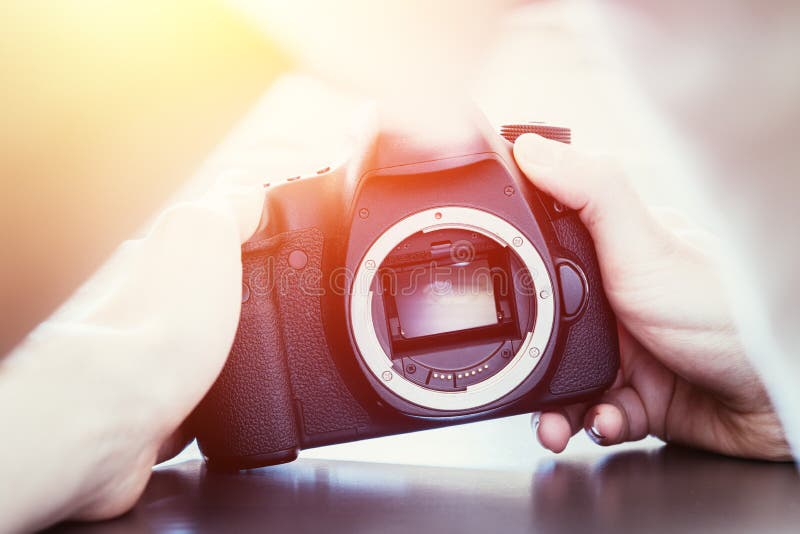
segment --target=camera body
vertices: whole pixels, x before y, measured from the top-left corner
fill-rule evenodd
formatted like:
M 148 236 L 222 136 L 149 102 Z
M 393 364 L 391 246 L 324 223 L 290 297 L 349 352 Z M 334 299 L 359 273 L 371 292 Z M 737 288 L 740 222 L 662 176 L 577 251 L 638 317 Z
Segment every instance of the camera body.
M 295 177 L 269 184 L 261 226 L 243 246 L 242 316 L 230 356 L 220 376 L 189 420 L 209 466 L 232 469 L 252 468 L 294 460 L 301 449 L 536 411 L 597 396 L 613 383 L 618 367 L 617 324 L 604 294 L 591 238 L 577 216 L 537 190 L 516 166 L 512 152 L 512 139 L 528 130 L 569 143 L 569 130 L 530 123 L 503 128 L 501 136 L 478 115 L 452 140 L 377 127 L 349 161 L 306 177 Z

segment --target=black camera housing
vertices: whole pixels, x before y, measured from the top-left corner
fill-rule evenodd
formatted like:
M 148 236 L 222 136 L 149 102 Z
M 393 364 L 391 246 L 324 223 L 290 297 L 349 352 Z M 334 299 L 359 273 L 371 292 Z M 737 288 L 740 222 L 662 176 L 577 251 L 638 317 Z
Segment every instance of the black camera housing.
M 569 143 L 569 130 L 532 124 L 504 127 L 501 136 L 480 116 L 455 140 L 416 141 L 430 136 L 377 128 L 350 160 L 335 167 L 269 184 L 261 227 L 242 247 L 243 276 L 241 321 L 229 358 L 216 383 L 189 419 L 201 450 L 211 468 L 246 469 L 292 461 L 302 449 L 537 411 L 594 397 L 608 388 L 617 374 L 619 354 L 615 318 L 602 290 L 602 281 L 590 236 L 575 212 L 568 210 L 532 186 L 513 161 L 512 140 L 528 130 Z M 474 207 L 498 216 L 522 231 L 542 257 L 552 283 L 555 317 L 552 332 L 536 367 L 514 391 L 476 409 L 442 411 L 419 406 L 391 392 L 364 364 L 347 317 L 352 278 L 366 251 L 385 230 L 410 214 L 442 206 Z

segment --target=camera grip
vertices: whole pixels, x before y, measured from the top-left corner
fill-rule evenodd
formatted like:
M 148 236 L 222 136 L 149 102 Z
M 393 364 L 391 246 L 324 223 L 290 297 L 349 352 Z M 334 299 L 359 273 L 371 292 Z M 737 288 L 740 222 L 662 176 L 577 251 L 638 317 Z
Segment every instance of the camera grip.
M 558 368 L 550 383 L 550 391 L 554 396 L 571 395 L 585 391 L 590 392 L 609 387 L 615 378 L 619 363 L 619 349 L 615 316 L 604 293 L 600 270 L 591 236 L 575 212 L 566 212 L 552 222 L 559 245 L 581 265 L 587 284 L 585 308 L 569 325 L 569 331 L 564 341 L 562 358 Z
M 248 242 L 243 246 L 242 255 L 243 272 L 242 305 L 239 327 L 226 364 L 216 382 L 193 414 L 191 422 L 200 448 L 211 467 L 240 469 L 284 462 L 296 459 L 299 445 L 287 364 L 280 328 L 279 305 L 274 288 L 275 282 L 270 260 L 282 240 L 273 238 L 259 242 Z
M 340 268 L 323 269 L 323 249 L 325 240 L 319 228 L 311 227 L 289 231 L 276 237 L 282 241 L 272 257 L 276 281 L 279 321 L 296 415 L 297 427 L 301 445 L 310 446 L 352 439 L 356 435 L 368 433 L 372 423 L 370 416 L 350 392 L 332 355 L 328 343 L 330 337 L 347 333 L 326 331 L 323 319 L 323 301 L 326 296 L 343 296 L 346 271 Z M 333 313 L 344 313 L 337 308 Z

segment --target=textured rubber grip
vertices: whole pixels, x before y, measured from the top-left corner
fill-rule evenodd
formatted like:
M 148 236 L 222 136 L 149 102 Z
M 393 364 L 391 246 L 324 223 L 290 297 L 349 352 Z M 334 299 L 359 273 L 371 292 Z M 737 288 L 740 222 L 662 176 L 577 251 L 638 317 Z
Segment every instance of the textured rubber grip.
M 286 359 L 280 328 L 274 273 L 269 260 L 282 240 L 280 236 L 261 243 L 247 244 L 243 250 L 243 301 L 239 328 L 227 362 L 216 382 L 192 416 L 191 423 L 194 428 L 200 448 L 211 466 L 242 468 L 295 459 L 299 445 Z M 275 462 L 263 459 L 273 455 Z
M 348 391 L 329 350 L 322 318 L 322 295 L 332 287 L 322 277 L 323 235 L 317 228 L 307 228 L 280 234 L 269 239 L 250 241 L 243 246 L 243 303 L 239 329 L 227 363 L 216 383 L 193 416 L 199 444 L 210 465 L 231 468 L 258 467 L 292 460 L 303 445 L 345 440 L 368 433 L 371 422 L 369 415 Z
M 323 234 L 316 228 L 306 228 L 283 234 L 283 241 L 272 257 L 279 286 L 279 317 L 261 316 L 258 321 L 279 320 L 288 368 L 302 443 L 334 440 L 338 437 L 351 439 L 355 435 L 365 432 L 370 424 L 370 417 L 350 393 L 331 355 L 322 318 L 322 298 L 328 291 L 336 291 L 336 283 L 327 277 L 336 278 L 336 273 L 324 273 L 322 268 Z
M 577 393 L 609 386 L 615 378 L 619 363 L 619 351 L 615 317 L 602 288 L 602 281 L 591 237 L 575 213 L 571 211 L 554 220 L 553 225 L 559 245 L 573 256 L 582 267 L 588 286 L 585 309 L 571 325 L 565 341 L 561 362 L 550 384 L 550 392 L 557 396 Z

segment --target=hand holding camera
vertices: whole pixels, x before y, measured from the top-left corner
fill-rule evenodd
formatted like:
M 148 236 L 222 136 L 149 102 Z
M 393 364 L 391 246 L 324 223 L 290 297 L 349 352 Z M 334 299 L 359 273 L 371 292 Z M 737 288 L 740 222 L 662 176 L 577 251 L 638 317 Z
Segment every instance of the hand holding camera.
M 598 401 L 574 405 L 543 413 L 535 426 L 540 442 L 557 453 L 565 448 L 570 437 L 583 427 L 600 445 L 610 445 L 654 435 L 664 440 L 736 456 L 773 460 L 791 460 L 792 456 L 780 423 L 762 383 L 745 355 L 721 281 L 722 267 L 715 256 L 717 248 L 714 237 L 671 209 L 651 210 L 643 204 L 621 170 L 614 163 L 535 136 L 523 136 L 515 146 L 516 161 L 535 185 L 578 212 L 594 240 L 607 296 L 619 320 L 621 361 L 619 374 L 611 389 Z

